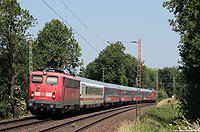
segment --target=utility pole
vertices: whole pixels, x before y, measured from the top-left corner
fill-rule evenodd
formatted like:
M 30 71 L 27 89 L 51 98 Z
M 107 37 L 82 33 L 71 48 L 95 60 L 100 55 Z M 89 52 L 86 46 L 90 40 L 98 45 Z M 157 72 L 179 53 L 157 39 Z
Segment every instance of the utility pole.
M 136 104 L 136 117 L 139 117 L 137 116 L 138 114 L 137 115 L 138 110 L 137 112 L 138 105 L 137 107 L 138 103 L 138 102 L 141 103 L 141 101 L 138 101 L 140 96 L 141 96 L 141 89 L 140 91 L 141 85 L 141 39 L 137 40 L 139 41 L 120 41 L 118 42 L 129 43 L 137 43 L 138 45 L 138 58 L 137 71 L 136 84 L 137 90 L 136 101 L 137 99 Z M 117 42 L 115 41 L 106 41 L 110 44 L 112 42 Z M 140 104 L 139 106 L 140 109 Z
M 139 39 L 138 42 L 138 58 L 137 71 L 137 96 L 138 98 L 141 94 L 141 89 L 140 90 L 141 86 L 141 39 Z M 141 101 L 139 101 L 139 106 L 136 105 L 136 119 L 138 115 L 137 112 L 137 107 L 139 107 L 139 117 L 140 115 L 140 105 Z M 139 92 L 140 94 L 138 95 Z
M 136 76 L 136 84 L 137 92 L 137 96 L 135 93 L 136 97 L 136 119 L 138 117 L 138 113 L 137 115 L 138 111 L 138 80 Z
M 105 70 L 103 66 L 102 67 L 102 82 L 104 82 L 104 70 Z
M 175 100 L 176 98 L 176 86 L 175 77 L 173 77 L 173 93 Z
M 32 57 L 32 42 L 33 41 L 29 40 L 29 72 L 30 74 L 33 70 Z
M 137 71 L 137 88 L 141 88 L 141 39 L 139 39 L 138 42 L 138 58 Z
M 164 98 L 164 83 L 163 86 L 163 91 L 162 96 L 163 94 L 163 100 Z
M 158 69 L 156 69 L 156 90 L 158 94 L 159 85 L 158 84 Z
M 138 85 L 137 82 L 137 78 L 136 76 L 135 83 L 135 84 L 136 89 Z

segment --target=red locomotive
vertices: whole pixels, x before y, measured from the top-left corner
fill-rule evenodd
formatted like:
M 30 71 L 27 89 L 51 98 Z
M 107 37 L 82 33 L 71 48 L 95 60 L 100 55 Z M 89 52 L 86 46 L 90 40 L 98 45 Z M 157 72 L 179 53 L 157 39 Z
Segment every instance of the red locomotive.
M 56 110 L 62 110 L 62 109 L 72 105 L 74 106 L 78 106 L 79 105 L 80 95 L 80 79 L 77 78 L 73 76 L 65 74 L 62 72 L 55 72 L 55 70 L 51 69 L 44 69 L 44 71 L 38 71 L 32 72 L 30 73 L 29 84 L 29 88 L 28 99 L 27 104 L 28 102 L 28 108 L 31 112 L 32 114 L 36 115 L 40 114 L 44 114 L 48 112 L 53 112 Z M 40 113 L 43 112 L 45 113 Z

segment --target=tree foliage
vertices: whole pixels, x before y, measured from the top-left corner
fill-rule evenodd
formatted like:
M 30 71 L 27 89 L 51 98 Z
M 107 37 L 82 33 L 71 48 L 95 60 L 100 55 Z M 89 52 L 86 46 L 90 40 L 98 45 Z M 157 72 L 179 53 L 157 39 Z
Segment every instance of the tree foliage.
M 173 93 L 173 78 L 176 78 L 174 79 L 178 78 L 179 72 L 178 68 L 174 67 L 166 67 L 162 69 L 159 69 L 159 78 L 161 86 L 161 88 L 163 88 L 169 97 L 172 97 Z
M 82 69 L 81 77 L 82 76 L 92 79 L 101 81 L 102 80 L 103 72 L 103 68 L 104 70 L 104 78 L 105 82 L 122 85 L 129 86 L 131 87 L 136 86 L 137 66 L 137 59 L 129 54 L 125 54 L 124 52 L 125 48 L 123 44 L 119 42 L 115 42 L 117 43 L 113 43 L 108 46 L 100 53 L 98 58 L 97 58 L 92 62 L 87 65 L 85 69 Z M 147 68 L 142 62 L 142 87 L 145 88 L 155 88 L 155 72 L 152 68 Z
M 199 82 L 200 74 L 200 1 L 198 0 L 169 0 L 171 1 L 164 2 L 163 5 L 165 7 L 171 12 L 174 14 L 175 20 L 169 20 L 170 24 L 173 28 L 174 31 L 179 33 L 180 35 L 180 41 L 181 45 L 179 47 L 180 54 L 182 61 L 182 65 L 181 67 L 182 73 L 186 86 L 184 90 L 184 93 L 182 101 L 183 107 L 182 107 L 186 115 L 189 119 L 194 120 L 200 117 L 199 108 L 200 110 L 200 98 L 199 94 L 200 90 L 200 80 Z
M 142 75 L 141 76 L 142 82 L 142 86 L 140 87 L 145 88 L 154 88 L 155 90 L 156 86 L 156 71 L 154 69 L 146 67 L 145 65 L 142 65 L 142 69 L 141 73 Z
M 81 65 L 82 64 L 79 58 L 81 55 L 80 50 L 81 52 L 81 49 L 78 44 L 73 35 L 73 34 L 72 30 L 67 28 L 67 26 L 63 23 L 56 19 L 52 19 L 51 22 L 47 22 L 42 30 L 43 31 L 40 31 L 36 40 L 33 47 L 34 60 L 35 68 L 39 67 L 61 67 L 68 70 L 71 74 L 75 72 L 77 67 Z
M 2 85 L 0 86 L 1 90 L 0 96 L 2 101 L 0 105 L 2 106 L 3 100 L 5 104 L 6 103 L 10 103 L 13 116 L 13 117 L 17 117 L 16 116 L 17 105 L 20 99 L 24 98 L 25 93 L 24 92 L 28 85 L 26 80 L 28 73 L 28 57 L 27 59 L 28 54 L 26 38 L 27 38 L 28 34 L 26 34 L 27 29 L 35 24 L 35 20 L 32 15 L 31 16 L 27 10 L 22 10 L 19 4 L 16 0 L 1 0 L 0 3 L 0 59 L 1 63 L 0 68 L 0 81 Z M 9 106 L 9 104 L 6 108 L 6 110 Z
M 112 44 L 108 46 L 100 53 L 98 58 L 96 58 L 94 62 L 89 63 L 85 70 L 85 76 L 92 79 L 97 80 L 102 80 L 102 74 L 104 68 L 104 78 L 105 82 L 108 82 L 116 84 L 121 84 L 128 85 L 128 79 L 125 77 L 123 76 L 126 74 L 124 62 L 125 60 L 125 56 L 124 52 L 125 48 L 120 42 L 115 43 L 117 44 Z

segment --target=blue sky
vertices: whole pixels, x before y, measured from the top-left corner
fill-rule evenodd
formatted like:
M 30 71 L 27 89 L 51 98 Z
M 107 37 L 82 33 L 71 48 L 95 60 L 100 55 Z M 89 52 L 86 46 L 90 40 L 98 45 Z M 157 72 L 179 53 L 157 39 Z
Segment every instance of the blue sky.
M 98 50 L 98 52 L 95 50 L 81 38 L 75 33 L 74 35 L 82 49 L 81 53 L 83 54 L 82 58 L 85 66 L 90 62 L 94 61 L 94 59 L 98 57 L 99 52 L 103 50 L 108 45 L 107 41 L 119 40 L 130 41 L 141 39 L 142 43 L 142 60 L 145 61 L 145 65 L 152 68 L 161 68 L 165 67 L 178 66 L 178 61 L 180 60 L 179 53 L 177 46 L 179 45 L 179 35 L 173 31 L 168 22 L 168 19 L 173 18 L 172 14 L 169 13 L 168 10 L 162 7 L 163 0 L 62 0 L 81 20 L 85 24 L 99 37 L 105 41 L 103 42 L 94 35 L 71 14 L 69 10 L 67 10 L 60 0 L 44 0 L 61 16 L 79 33 L 91 44 Z M 37 37 L 38 30 L 42 30 L 46 22 L 50 22 L 52 18 L 53 19 L 61 19 L 40 0 L 18 0 L 18 1 L 23 9 L 28 9 L 33 16 L 38 19 L 38 24 L 34 27 L 29 30 L 30 33 L 34 34 L 34 37 Z M 125 52 L 137 57 L 137 45 L 129 44 L 124 44 L 126 48 Z

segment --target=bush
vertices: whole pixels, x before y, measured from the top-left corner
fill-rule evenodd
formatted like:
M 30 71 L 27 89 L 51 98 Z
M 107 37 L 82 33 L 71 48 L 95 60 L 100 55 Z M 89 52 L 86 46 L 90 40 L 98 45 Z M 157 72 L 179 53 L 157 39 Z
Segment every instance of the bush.
M 12 117 L 11 106 L 8 102 L 3 101 L 1 102 L 0 103 L 0 120 L 7 119 Z

